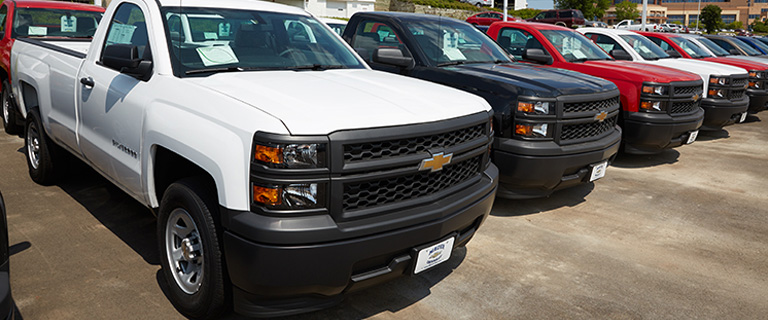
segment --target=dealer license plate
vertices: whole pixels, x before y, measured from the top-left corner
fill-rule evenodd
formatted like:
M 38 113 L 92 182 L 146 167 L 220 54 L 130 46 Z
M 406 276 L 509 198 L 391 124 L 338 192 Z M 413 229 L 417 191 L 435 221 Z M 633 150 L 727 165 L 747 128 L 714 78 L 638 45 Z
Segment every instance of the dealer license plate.
M 697 130 L 690 133 L 687 141 L 686 144 L 692 144 L 696 139 L 699 132 L 698 130 Z
M 596 164 L 592 167 L 590 178 L 590 182 L 594 181 L 601 178 L 605 176 L 606 168 L 607 170 L 608 162 L 606 161 Z
M 741 117 L 739 123 L 741 123 L 745 122 L 746 118 L 747 118 L 748 112 L 745 112 L 741 114 Z
M 416 259 L 414 274 L 417 274 L 433 267 L 448 260 L 451 255 L 455 237 L 451 237 L 438 243 L 419 250 Z

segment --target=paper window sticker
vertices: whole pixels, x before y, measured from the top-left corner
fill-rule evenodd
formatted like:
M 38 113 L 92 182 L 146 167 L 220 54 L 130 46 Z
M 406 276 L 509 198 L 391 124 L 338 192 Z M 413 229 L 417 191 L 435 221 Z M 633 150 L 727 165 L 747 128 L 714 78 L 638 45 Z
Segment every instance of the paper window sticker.
M 47 34 L 47 27 L 33 26 L 29 26 L 28 29 L 28 35 L 33 36 L 46 36 Z
M 231 24 L 229 23 L 219 23 L 218 26 L 218 35 L 221 37 L 229 37 L 231 32 Z
M 196 49 L 197 52 L 201 59 L 203 63 L 206 67 L 211 66 L 230 64 L 239 62 L 235 54 L 230 46 L 214 46 L 210 47 L 201 47 Z
M 443 54 L 448 57 L 451 61 L 466 60 L 466 58 L 463 54 L 458 48 L 458 41 L 459 37 L 458 33 L 444 33 L 443 36 Z
M 204 39 L 207 40 L 217 40 L 218 38 L 218 34 L 215 32 L 204 32 Z
M 573 56 L 578 59 L 583 59 L 587 57 L 581 50 L 574 50 L 572 53 Z
M 77 18 L 74 16 L 67 17 L 66 15 L 62 15 L 60 19 L 60 28 L 61 32 L 76 32 L 77 28 Z
M 137 26 L 132 25 L 128 25 L 115 23 L 111 27 L 107 40 L 108 44 L 130 44 L 133 34 Z

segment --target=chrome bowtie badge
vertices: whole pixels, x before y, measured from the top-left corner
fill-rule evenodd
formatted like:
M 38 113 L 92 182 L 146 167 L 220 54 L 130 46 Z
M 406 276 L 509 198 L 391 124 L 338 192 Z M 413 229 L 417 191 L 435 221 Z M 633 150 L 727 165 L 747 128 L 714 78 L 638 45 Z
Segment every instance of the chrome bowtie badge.
M 700 96 L 701 95 L 697 94 L 693 96 L 693 101 L 695 102 L 699 100 L 700 98 Z
M 419 167 L 419 171 L 428 170 L 432 172 L 438 171 L 443 169 L 443 166 L 449 164 L 452 159 L 452 154 L 446 154 L 442 153 L 433 154 L 431 158 L 423 159 Z
M 602 122 L 607 118 L 608 114 L 606 111 L 601 111 L 601 112 L 595 115 L 594 119 L 599 122 Z

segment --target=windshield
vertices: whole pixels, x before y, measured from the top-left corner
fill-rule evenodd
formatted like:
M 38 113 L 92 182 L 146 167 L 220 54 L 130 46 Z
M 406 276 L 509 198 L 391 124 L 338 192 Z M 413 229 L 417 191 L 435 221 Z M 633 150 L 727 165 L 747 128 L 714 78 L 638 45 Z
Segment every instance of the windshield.
M 620 35 L 620 37 L 628 43 L 643 59 L 650 60 L 656 60 L 670 57 L 666 52 L 647 38 L 643 36 L 639 35 Z
M 539 30 L 544 36 L 558 51 L 567 62 L 579 62 L 593 60 L 612 60 L 612 58 L 600 48 L 583 35 L 574 31 L 566 30 Z
M 733 44 L 741 49 L 747 53 L 747 55 L 751 56 L 755 56 L 762 55 L 759 51 L 753 48 L 748 44 L 747 44 L 740 40 L 735 38 L 732 38 Z
M 462 22 L 441 19 L 438 23 L 433 20 L 423 21 L 410 21 L 406 25 L 413 38 L 432 65 L 441 66 L 461 64 L 511 62 L 510 58 L 504 52 L 493 40 L 473 26 Z
M 17 37 L 41 37 L 45 36 L 60 37 L 83 38 L 89 38 L 94 35 L 97 26 L 103 16 L 102 12 L 72 10 L 56 9 L 27 8 L 17 8 L 16 10 L 12 28 L 13 34 Z
M 177 76 L 229 71 L 266 70 L 320 70 L 346 68 L 364 68 L 364 66 L 342 42 L 327 28 L 320 21 L 308 16 L 268 12 L 228 9 L 193 8 L 165 7 L 163 12 L 174 71 Z
M 758 40 L 752 39 L 751 38 L 751 42 L 757 47 L 765 52 L 768 52 L 768 45 Z
M 681 37 L 669 37 L 670 40 L 676 44 L 689 55 L 693 58 L 700 58 L 711 57 L 711 55 L 702 48 L 696 44 L 689 40 Z
M 696 38 L 696 40 L 703 45 L 717 56 L 726 56 L 730 55 L 730 53 L 721 47 L 710 40 L 706 38 L 702 37 L 700 37 Z

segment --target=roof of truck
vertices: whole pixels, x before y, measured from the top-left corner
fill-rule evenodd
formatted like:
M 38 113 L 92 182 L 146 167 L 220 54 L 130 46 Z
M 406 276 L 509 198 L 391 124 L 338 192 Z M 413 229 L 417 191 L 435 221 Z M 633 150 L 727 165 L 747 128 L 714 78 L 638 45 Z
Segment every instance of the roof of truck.
M 182 1 L 176 0 L 156 0 L 162 7 L 178 7 L 180 2 L 183 8 L 184 7 L 218 8 L 245 10 L 267 11 L 274 12 L 296 14 L 308 16 L 307 11 L 297 7 L 272 2 L 264 1 L 234 0 L 218 0 L 214 1 L 206 0 L 186 0 Z

